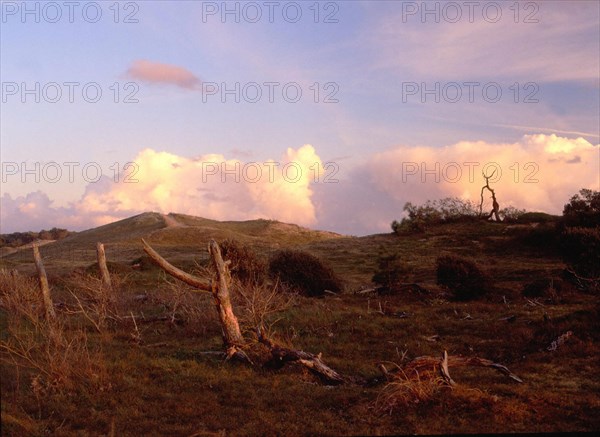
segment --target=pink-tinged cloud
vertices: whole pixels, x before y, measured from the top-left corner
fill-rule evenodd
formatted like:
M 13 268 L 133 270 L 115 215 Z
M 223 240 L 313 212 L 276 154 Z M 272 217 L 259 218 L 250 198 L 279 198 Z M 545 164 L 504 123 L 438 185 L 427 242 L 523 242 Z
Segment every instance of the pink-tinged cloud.
M 171 84 L 186 89 L 194 90 L 200 88 L 201 80 L 191 72 L 185 68 L 173 65 L 143 60 L 135 60 L 126 72 L 127 76 L 133 79 L 153 83 Z
M 6 193 L 1 199 L 0 220 L 3 232 L 46 229 L 55 226 L 78 230 L 96 226 L 147 211 L 176 212 L 220 220 L 241 220 L 264 218 L 356 235 L 390 231 L 390 221 L 403 217 L 403 205 L 409 201 L 418 204 L 447 197 L 458 197 L 478 203 L 483 182 L 482 170 L 497 171 L 490 182 L 502 207 L 513 206 L 524 209 L 559 214 L 570 197 L 582 188 L 600 189 L 600 145 L 593 145 L 586 140 L 539 134 L 525 136 L 514 143 L 488 143 L 484 141 L 463 141 L 440 148 L 427 146 L 415 147 L 401 146 L 365 157 L 364 163 L 352 169 L 340 171 L 338 183 L 326 183 L 315 177 L 317 166 L 321 166 L 320 175 L 325 175 L 321 160 L 311 145 L 288 149 L 279 159 L 257 162 L 228 159 L 220 154 L 209 154 L 193 158 L 147 149 L 141 151 L 134 160 L 137 164 L 136 183 L 114 182 L 108 177 L 88 186 L 81 199 L 64 208 L 55 208 L 46 194 L 38 192 L 15 198 Z M 487 196 L 485 210 L 490 208 Z
M 234 159 L 229 159 L 219 154 L 210 154 L 194 158 L 183 157 L 166 152 L 157 152 L 151 149 L 142 150 L 134 160 L 139 170 L 135 176 L 138 182 L 113 184 L 106 190 L 88 191 L 76 206 L 80 215 L 106 213 L 108 204 L 112 213 L 129 213 L 133 211 L 144 211 L 177 212 L 223 220 L 242 220 L 258 218 L 265 218 L 311 226 L 316 222 L 314 205 L 311 200 L 311 167 L 322 164 L 313 147 L 305 144 L 297 150 L 291 149 L 278 161 L 270 160 L 263 162 L 244 162 Z
M 490 179 L 491 187 L 495 189 L 501 208 L 511 206 L 530 211 L 542 211 L 560 215 L 569 198 L 583 187 L 600 191 L 600 145 L 593 145 L 582 138 L 575 139 L 540 134 L 525 136 L 515 143 L 494 144 L 481 141 L 464 141 L 441 148 L 426 146 L 417 147 L 399 146 L 385 152 L 377 153 L 366 159 L 364 164 L 352 170 L 347 178 L 337 184 L 316 186 L 313 201 L 317 207 L 318 227 L 339 232 L 358 234 L 389 231 L 391 220 L 402 218 L 404 203 L 411 202 L 418 204 L 447 197 L 458 197 L 479 204 L 481 187 L 484 183 L 483 170 L 489 175 L 496 169 L 494 177 Z M 491 210 L 491 200 L 486 193 L 484 197 L 484 210 Z
M 0 217 L 0 233 L 8 233 L 18 231 L 49 229 L 54 227 L 72 230 L 79 230 L 94 227 L 127 217 L 127 215 L 118 215 L 102 212 L 79 215 L 76 206 L 72 204 L 67 207 L 56 207 L 46 193 L 38 190 L 24 195 L 13 198 L 6 192 L 0 199 L 1 206 Z
M 244 162 L 217 154 L 210 154 L 193 158 L 147 149 L 141 151 L 134 160 L 136 166 L 135 181 L 116 183 L 104 175 L 97 183 L 89 184 L 82 198 L 66 207 L 55 207 L 47 195 L 39 191 L 15 198 L 6 193 L 1 199 L 1 214 L 2 232 L 48 228 L 55 226 L 78 230 L 96 226 L 147 211 L 176 212 L 220 220 L 246 220 L 258 218 L 272 219 L 308 226 L 316 224 L 316 211 L 311 199 L 313 193 L 311 187 L 317 166 L 321 166 L 320 175 L 323 171 L 321 160 L 311 145 L 305 145 L 296 149 L 289 148 L 279 160 L 267 160 L 263 162 Z

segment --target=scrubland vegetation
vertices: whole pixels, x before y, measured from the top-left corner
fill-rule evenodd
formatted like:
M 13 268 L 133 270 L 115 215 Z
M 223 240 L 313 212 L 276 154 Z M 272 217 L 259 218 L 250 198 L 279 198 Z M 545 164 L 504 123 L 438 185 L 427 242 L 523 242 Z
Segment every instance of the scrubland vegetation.
M 568 201 L 562 218 L 512 209 L 501 214 L 506 220 L 500 223 L 479 220 L 474 208 L 457 200 L 429 202 L 423 206 L 407 205 L 407 218 L 392 225 L 393 233 L 357 238 L 318 232 L 270 221 L 220 222 L 173 214 L 180 226 L 167 226 L 159 214 L 149 213 L 72 236 L 40 248 L 48 273 L 56 317 L 47 317 L 29 249 L 0 258 L 0 354 L 2 435 L 256 435 L 373 434 L 592 431 L 600 427 L 600 382 L 597 373 L 600 351 L 600 238 L 600 193 L 584 190 Z M 224 361 L 222 335 L 213 298 L 167 276 L 141 252 L 141 236 L 176 266 L 208 281 L 214 274 L 205 249 L 210 238 L 216 238 L 229 265 L 233 306 L 254 364 Z M 347 380 L 331 387 L 298 363 L 285 366 L 260 365 L 267 351 L 259 343 L 255 327 L 263 327 L 270 338 L 283 346 L 315 353 Z M 105 241 L 112 286 L 103 283 L 91 250 L 96 241 Z M 467 365 L 475 356 L 508 368 L 522 383 L 486 367 Z M 447 352 L 451 384 L 440 370 L 442 352 Z M 77 259 L 64 259 L 75 248 Z

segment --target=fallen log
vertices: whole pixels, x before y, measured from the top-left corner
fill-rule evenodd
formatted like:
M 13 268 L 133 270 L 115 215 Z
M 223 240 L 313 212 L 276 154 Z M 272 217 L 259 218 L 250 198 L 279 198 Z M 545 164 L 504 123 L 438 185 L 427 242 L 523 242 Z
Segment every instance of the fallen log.
M 267 368 L 278 369 L 284 367 L 286 363 L 293 362 L 298 362 L 320 378 L 325 383 L 331 385 L 340 385 L 348 380 L 325 364 L 321 359 L 322 355 L 321 352 L 317 355 L 299 350 L 295 350 L 279 346 L 269 339 L 263 336 L 260 328 L 257 331 L 258 340 L 268 348 L 271 354 L 271 358 L 263 366 Z
M 555 351 L 567 341 L 573 335 L 573 331 L 567 331 L 567 332 L 558 337 L 556 340 L 552 341 L 552 342 L 547 348 L 547 350 L 552 352 Z

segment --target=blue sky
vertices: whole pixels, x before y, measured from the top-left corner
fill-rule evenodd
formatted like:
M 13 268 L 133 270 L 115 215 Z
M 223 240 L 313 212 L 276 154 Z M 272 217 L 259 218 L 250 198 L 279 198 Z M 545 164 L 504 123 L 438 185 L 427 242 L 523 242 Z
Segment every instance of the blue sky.
M 501 182 L 507 204 L 558 213 L 569 196 L 583 187 L 600 189 L 598 157 L 600 106 L 600 4 L 594 1 L 476 2 L 469 18 L 469 2 L 342 1 L 338 2 L 274 2 L 273 23 L 268 21 L 269 7 L 265 2 L 136 1 L 127 2 L 76 2 L 72 22 L 64 2 L 3 2 L 0 34 L 2 203 L 1 232 L 59 226 L 81 229 L 146 210 L 187 213 L 219 219 L 271 218 L 358 235 L 386 231 L 406 201 L 423 202 L 432 196 L 472 197 L 481 181 L 397 182 L 406 157 L 435 170 L 436 164 L 491 159 L 515 177 L 514 162 L 523 174 L 525 164 L 535 162 L 544 177 L 534 187 L 507 177 Z M 270 160 L 301 163 L 304 178 L 291 182 L 282 177 L 258 182 L 243 180 L 208 181 L 200 174 L 208 163 L 264 163 Z M 132 185 L 114 181 L 115 162 L 122 172 L 126 162 L 135 162 L 142 178 Z M 80 90 L 90 82 L 103 92 L 97 104 L 85 101 Z M 297 103 L 287 102 L 281 91 L 287 83 L 303 92 Z M 211 83 L 240 89 L 239 96 L 208 93 Z M 63 95 L 56 103 L 49 102 L 43 91 L 55 82 Z M 79 169 L 92 162 L 105 178 L 83 177 Z M 252 83 L 258 84 L 263 96 L 252 104 L 240 90 L 255 90 Z M 53 179 L 40 169 L 54 161 L 64 174 Z M 79 163 L 71 181 L 67 176 L 65 162 Z M 273 103 L 268 100 L 266 82 L 276 83 Z M 72 103 L 67 97 L 69 82 L 78 83 Z M 324 183 L 322 176 L 335 170 L 336 183 Z M 240 10 L 239 22 L 233 14 L 221 15 L 223 8 Z M 577 174 L 567 180 L 551 181 L 555 174 Z M 23 88 L 34 89 L 37 82 L 40 92 L 21 96 Z M 325 166 L 317 179 L 314 164 Z M 22 13 L 24 5 L 40 15 Z M 103 14 L 97 22 L 91 23 L 97 10 Z M 123 103 L 131 91 L 135 103 Z M 303 12 L 297 22 L 292 22 L 296 10 Z M 492 97 L 498 89 L 502 95 L 496 103 Z M 438 8 L 439 16 L 422 12 Z M 263 18 L 250 23 L 258 10 Z M 423 95 L 423 89 L 436 90 L 440 92 Z M 63 16 L 53 24 L 57 9 Z M 326 95 L 337 102 L 324 103 Z M 315 103 L 315 83 L 320 93 Z M 42 176 L 36 184 L 33 172 Z M 126 15 L 137 22 L 125 23 Z

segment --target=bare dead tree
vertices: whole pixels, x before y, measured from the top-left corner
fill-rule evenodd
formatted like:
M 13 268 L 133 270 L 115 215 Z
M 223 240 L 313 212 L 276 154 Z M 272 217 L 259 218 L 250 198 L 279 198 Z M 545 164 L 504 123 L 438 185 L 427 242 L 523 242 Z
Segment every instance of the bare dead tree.
M 500 222 L 501 220 L 499 216 L 499 209 L 500 207 L 496 197 L 495 192 L 489 185 L 489 179 L 493 177 L 496 171 L 495 169 L 491 175 L 487 176 L 483 171 L 482 174 L 486 182 L 484 186 L 482 187 L 481 191 L 480 214 L 481 217 L 485 217 L 486 220 L 488 220 L 494 216 L 496 221 Z M 491 194 L 492 196 L 492 209 L 488 215 L 484 216 L 482 211 L 484 200 L 484 191 L 487 189 Z
M 210 292 L 214 299 L 222 330 L 227 359 L 234 358 L 253 364 L 242 348 L 246 345 L 240 330 L 238 320 L 233 311 L 229 289 L 231 279 L 228 267 L 229 262 L 222 259 L 220 248 L 215 240 L 211 240 L 207 247 L 216 271 L 216 279 L 207 281 L 185 272 L 172 265 L 158 254 L 147 242 L 142 239 L 143 248 L 153 261 L 167 273 L 189 285 L 199 292 Z M 265 336 L 261 326 L 256 326 L 258 341 L 267 347 L 271 354 L 271 359 L 264 363 L 266 367 L 277 368 L 282 367 L 288 362 L 296 362 L 307 368 L 313 373 L 320 377 L 324 382 L 331 384 L 340 384 L 347 380 L 323 362 L 320 354 L 316 355 L 307 352 L 281 347 Z
M 240 330 L 238 321 L 233 311 L 231 304 L 231 299 L 229 293 L 229 286 L 230 276 L 228 270 L 228 266 L 223 260 L 217 243 L 212 239 L 208 246 L 208 250 L 211 256 L 216 271 L 217 281 L 206 281 L 185 272 L 172 265 L 158 254 L 146 241 L 142 239 L 144 250 L 157 265 L 162 268 L 165 272 L 191 286 L 196 290 L 200 292 L 211 292 L 214 299 L 222 330 L 224 345 L 226 349 L 227 359 L 235 357 L 249 362 L 249 359 L 242 349 L 244 342 L 243 337 Z

